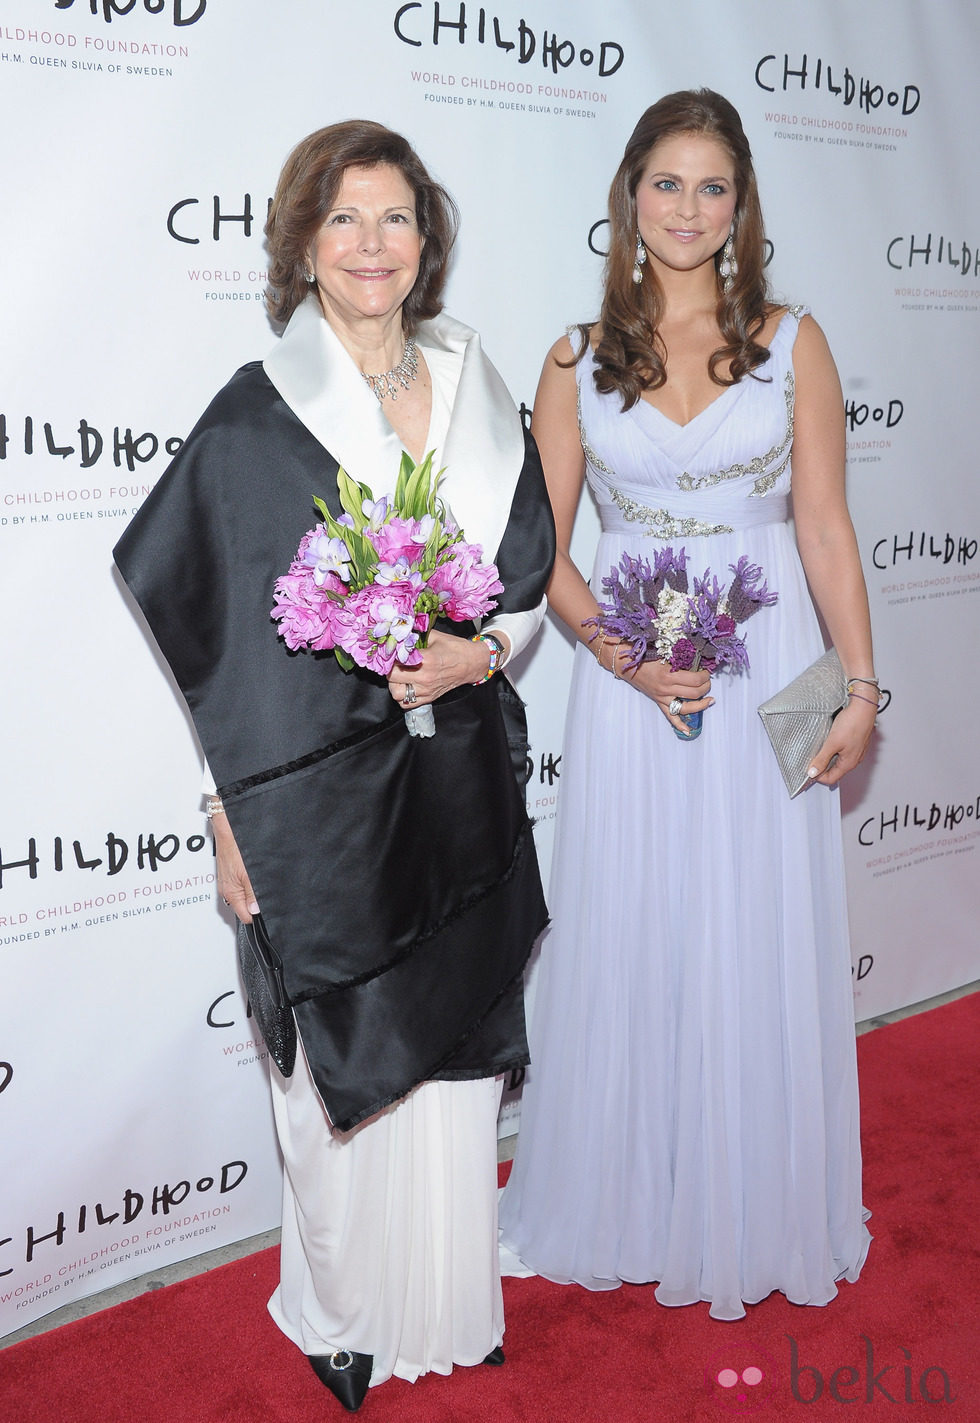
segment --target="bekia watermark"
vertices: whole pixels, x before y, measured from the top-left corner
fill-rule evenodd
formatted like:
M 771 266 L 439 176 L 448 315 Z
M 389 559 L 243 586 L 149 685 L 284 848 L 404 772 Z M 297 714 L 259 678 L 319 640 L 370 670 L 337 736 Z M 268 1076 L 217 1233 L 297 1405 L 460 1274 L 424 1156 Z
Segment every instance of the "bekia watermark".
M 843 1403 L 887 1401 L 893 1403 L 947 1403 L 955 1401 L 950 1378 L 943 1367 L 933 1364 L 921 1369 L 911 1364 L 912 1352 L 899 1345 L 906 1362 L 876 1367 L 873 1343 L 869 1336 L 862 1335 L 864 1350 L 863 1366 L 848 1364 L 823 1373 L 813 1365 L 800 1363 L 797 1340 L 787 1335 L 790 1345 L 790 1382 L 793 1399 L 803 1403 L 814 1403 L 826 1394 L 829 1399 Z
M 861 1334 L 855 1362 L 821 1366 L 803 1358 L 797 1339 L 787 1334 L 788 1360 L 782 1368 L 766 1349 L 749 1343 L 731 1345 L 713 1355 L 704 1369 L 704 1385 L 712 1400 L 730 1412 L 749 1415 L 776 1395 L 802 1405 L 831 1401 L 844 1404 L 940 1404 L 956 1402 L 957 1396 L 950 1376 L 942 1365 L 914 1363 L 912 1352 L 899 1344 L 901 1362 L 877 1360 L 872 1338 Z

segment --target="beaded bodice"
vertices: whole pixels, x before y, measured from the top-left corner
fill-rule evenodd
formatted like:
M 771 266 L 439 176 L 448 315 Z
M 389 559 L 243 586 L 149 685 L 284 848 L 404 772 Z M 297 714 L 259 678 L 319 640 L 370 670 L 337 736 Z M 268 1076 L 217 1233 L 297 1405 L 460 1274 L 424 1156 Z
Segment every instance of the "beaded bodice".
M 808 309 L 798 305 L 786 311 L 774 335 L 767 364 L 732 387 L 725 387 L 712 403 L 686 424 L 679 425 L 643 399 L 624 414 L 618 394 L 599 395 L 593 382 L 594 359 L 589 351 L 577 366 L 579 430 L 586 459 L 586 471 L 605 529 L 618 527 L 664 539 L 705 536 L 785 518 L 790 481 L 795 399 L 792 351 L 800 319 Z

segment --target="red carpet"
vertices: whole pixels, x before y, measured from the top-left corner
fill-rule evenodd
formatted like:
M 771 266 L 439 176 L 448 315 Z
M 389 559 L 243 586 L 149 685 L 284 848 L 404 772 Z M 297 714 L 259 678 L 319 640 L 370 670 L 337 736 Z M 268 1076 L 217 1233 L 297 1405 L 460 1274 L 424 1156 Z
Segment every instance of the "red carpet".
M 704 1305 L 670 1311 L 655 1305 L 650 1287 L 629 1287 L 598 1295 L 533 1279 L 506 1281 L 506 1367 L 458 1369 L 450 1379 L 429 1375 L 412 1386 L 395 1379 L 370 1393 L 358 1415 L 368 1423 L 628 1423 L 721 1423 L 733 1415 L 763 1420 L 852 1419 L 980 1419 L 978 1221 L 980 1217 L 977 1044 L 980 1034 L 980 993 L 860 1038 L 866 1194 L 875 1239 L 862 1278 L 825 1309 L 795 1307 L 773 1295 L 736 1324 L 711 1321 Z M 301 1423 L 347 1417 L 269 1320 L 264 1307 L 276 1279 L 276 1252 L 269 1250 L 0 1351 L 0 1420 L 5 1423 Z M 742 1381 L 727 1390 L 710 1381 L 728 1366 Z

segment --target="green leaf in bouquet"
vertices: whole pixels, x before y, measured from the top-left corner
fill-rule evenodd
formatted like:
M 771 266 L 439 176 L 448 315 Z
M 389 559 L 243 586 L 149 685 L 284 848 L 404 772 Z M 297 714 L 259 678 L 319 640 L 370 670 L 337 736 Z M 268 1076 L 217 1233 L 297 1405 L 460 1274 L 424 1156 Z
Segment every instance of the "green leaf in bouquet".
M 318 496 L 313 495 L 313 502 L 320 514 L 332 536 L 335 536 L 336 522 L 333 517 L 324 501 Z
M 423 463 L 414 467 L 405 483 L 405 506 L 396 506 L 402 508 L 406 517 L 414 519 L 421 518 L 428 511 L 429 477 L 431 466 L 431 454 Z
M 403 450 L 401 456 L 398 475 L 396 481 L 394 499 L 394 507 L 407 515 L 406 492 L 408 481 L 417 466 L 407 451 Z
M 373 494 L 369 487 L 351 478 L 343 468 L 339 466 L 337 476 L 338 492 L 342 506 L 354 521 L 354 528 L 359 532 L 364 528 L 367 522 L 363 507 L 365 501 L 373 502 Z
M 429 577 L 439 563 L 439 554 L 445 540 L 445 533 L 441 517 L 437 517 L 425 546 L 422 562 L 425 577 Z
M 313 502 L 323 520 L 325 528 L 330 537 L 340 537 L 346 542 L 351 531 L 347 526 L 339 524 L 332 514 L 325 502 L 317 496 L 313 496 Z
M 435 514 L 435 494 L 440 476 L 433 477 L 432 470 L 434 451 L 429 451 L 422 462 L 413 469 L 407 480 L 405 493 L 410 517 L 420 519 L 427 514 Z
M 327 532 L 331 538 L 340 538 L 346 546 L 351 559 L 350 582 L 351 591 L 356 591 L 370 584 L 377 566 L 377 556 L 373 545 L 362 531 L 367 522 L 362 516 L 360 529 L 342 525 L 335 519 L 321 498 L 314 496 L 313 501 L 323 520 Z M 348 479 L 348 484 L 354 487 L 353 482 Z
M 351 530 L 346 530 L 346 543 L 351 555 L 351 591 L 358 591 L 374 582 L 374 574 L 378 565 L 377 554 L 374 547 L 366 537 Z

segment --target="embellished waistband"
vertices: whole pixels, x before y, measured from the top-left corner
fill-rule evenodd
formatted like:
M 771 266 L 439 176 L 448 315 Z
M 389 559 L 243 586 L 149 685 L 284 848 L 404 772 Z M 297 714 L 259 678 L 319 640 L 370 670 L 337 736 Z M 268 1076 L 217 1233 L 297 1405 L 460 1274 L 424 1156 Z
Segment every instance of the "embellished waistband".
M 610 488 L 607 492 L 612 504 L 600 503 L 600 513 L 603 532 L 638 534 L 658 538 L 694 538 L 729 533 L 766 524 L 786 522 L 789 512 L 789 497 L 785 495 L 766 497 L 710 498 L 700 495 L 690 498 L 671 492 L 668 505 L 657 507 L 641 503 L 626 491 Z

